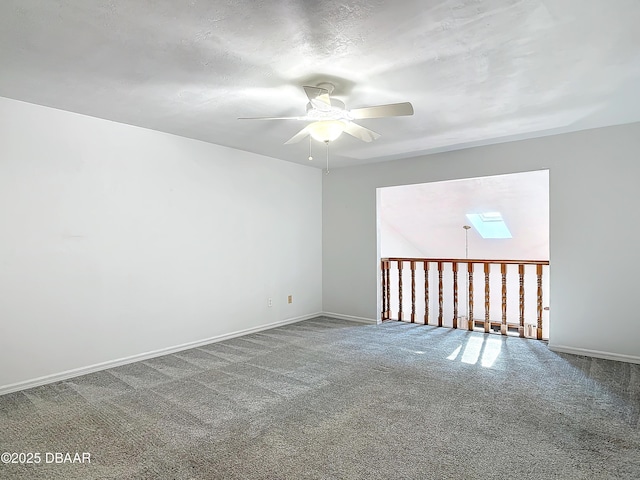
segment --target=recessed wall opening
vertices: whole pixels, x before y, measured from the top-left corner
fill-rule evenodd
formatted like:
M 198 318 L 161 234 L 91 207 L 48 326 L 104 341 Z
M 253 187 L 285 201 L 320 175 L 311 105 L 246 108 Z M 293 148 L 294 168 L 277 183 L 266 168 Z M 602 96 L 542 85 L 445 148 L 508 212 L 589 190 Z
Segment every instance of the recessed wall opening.
M 401 186 L 379 188 L 377 207 L 380 261 L 380 311 L 382 320 L 395 320 L 543 339 L 548 339 L 550 330 L 549 319 L 549 170 Z

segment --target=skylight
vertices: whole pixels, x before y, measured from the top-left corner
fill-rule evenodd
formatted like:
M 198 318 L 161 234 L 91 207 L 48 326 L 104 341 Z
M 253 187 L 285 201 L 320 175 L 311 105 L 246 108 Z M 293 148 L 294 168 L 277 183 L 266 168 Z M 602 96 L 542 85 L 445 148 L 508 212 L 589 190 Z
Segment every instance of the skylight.
M 512 238 L 511 233 L 504 221 L 500 212 L 484 212 L 482 213 L 466 214 L 467 218 L 482 237 L 482 238 L 489 239 Z

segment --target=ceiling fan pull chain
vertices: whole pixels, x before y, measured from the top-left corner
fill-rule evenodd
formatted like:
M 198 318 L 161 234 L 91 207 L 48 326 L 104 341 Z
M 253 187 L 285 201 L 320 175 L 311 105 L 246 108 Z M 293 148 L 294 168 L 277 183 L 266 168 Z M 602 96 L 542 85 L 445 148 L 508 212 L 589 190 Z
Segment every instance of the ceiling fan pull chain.
M 309 136 L 309 153 L 308 160 L 311 161 L 313 160 L 312 152 L 311 148 L 312 140 L 311 136 Z
M 329 173 L 329 141 L 325 141 L 326 147 L 326 169 L 325 174 L 328 175 Z

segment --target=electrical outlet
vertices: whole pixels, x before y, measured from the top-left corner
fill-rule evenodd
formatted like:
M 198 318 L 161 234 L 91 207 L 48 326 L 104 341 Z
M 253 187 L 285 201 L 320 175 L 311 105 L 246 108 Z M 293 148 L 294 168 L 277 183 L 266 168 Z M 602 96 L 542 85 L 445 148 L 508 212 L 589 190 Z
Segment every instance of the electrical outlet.
M 293 300 L 292 299 L 292 295 L 289 295 L 288 298 L 288 303 L 291 304 Z
M 273 298 L 268 298 L 268 307 L 272 307 L 273 306 L 272 299 Z

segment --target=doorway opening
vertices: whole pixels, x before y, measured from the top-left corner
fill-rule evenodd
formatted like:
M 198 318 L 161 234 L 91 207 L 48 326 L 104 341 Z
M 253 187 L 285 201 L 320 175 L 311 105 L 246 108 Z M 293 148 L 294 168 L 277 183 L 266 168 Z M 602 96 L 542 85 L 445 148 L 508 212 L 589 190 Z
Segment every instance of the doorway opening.
M 549 286 L 550 280 L 549 251 L 549 171 L 537 171 L 421 184 L 379 188 L 377 209 L 380 262 L 380 320 L 394 320 L 545 339 L 549 338 Z

